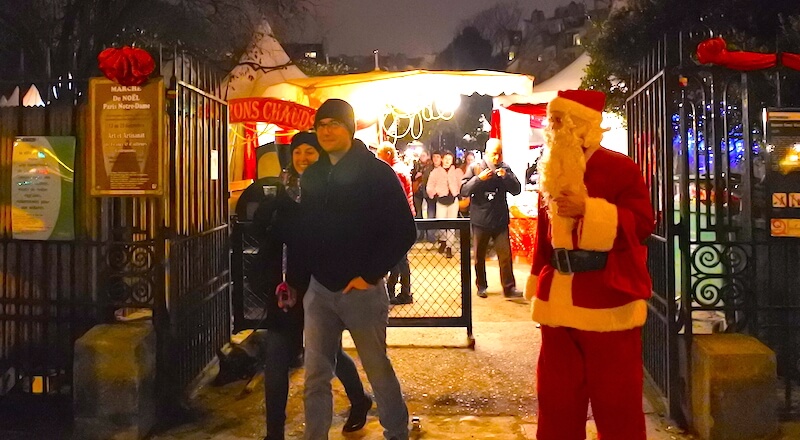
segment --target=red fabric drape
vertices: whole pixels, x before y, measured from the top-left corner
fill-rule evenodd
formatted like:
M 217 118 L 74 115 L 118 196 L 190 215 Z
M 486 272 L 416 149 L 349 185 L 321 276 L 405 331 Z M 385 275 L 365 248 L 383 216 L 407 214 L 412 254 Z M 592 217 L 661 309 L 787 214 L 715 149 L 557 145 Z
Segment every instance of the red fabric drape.
M 788 53 L 783 53 L 781 61 L 783 65 L 789 68 L 800 71 L 800 54 Z
M 490 138 L 501 139 L 500 120 L 500 114 L 498 109 L 493 109 L 492 111 L 490 125 L 491 123 Z
M 243 163 L 243 180 L 257 178 L 257 172 L 256 149 L 258 146 L 258 137 L 256 123 L 252 122 L 247 123 L 243 123 L 245 142 L 244 140 Z
M 773 67 L 777 64 L 777 56 L 774 54 L 766 54 L 753 52 L 737 51 L 731 52 L 726 49 L 727 44 L 724 39 L 720 37 L 716 37 L 704 41 L 699 44 L 696 52 L 698 61 L 703 64 L 714 64 L 740 71 L 749 71 L 763 69 Z

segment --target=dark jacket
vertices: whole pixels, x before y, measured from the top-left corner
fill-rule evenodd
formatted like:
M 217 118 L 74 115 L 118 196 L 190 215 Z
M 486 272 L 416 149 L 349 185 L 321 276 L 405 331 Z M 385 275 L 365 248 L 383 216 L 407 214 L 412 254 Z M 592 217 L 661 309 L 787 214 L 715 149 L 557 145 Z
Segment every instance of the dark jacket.
M 302 294 L 306 291 L 308 280 L 305 258 L 302 254 L 304 247 L 301 241 L 303 237 L 302 231 L 295 226 L 300 215 L 299 206 L 287 195 L 285 186 L 276 178 L 264 178 L 255 182 L 246 192 L 255 192 L 259 197 L 258 207 L 253 214 L 251 223 L 245 232 L 243 246 L 256 246 L 257 250 L 254 255 L 243 257 L 249 259 L 247 278 L 250 290 L 263 302 L 266 314 L 259 316 L 247 316 L 248 319 L 257 319 L 261 321 L 259 327 L 273 329 L 302 328 L 302 320 L 303 316 L 302 303 L 284 312 L 278 305 L 275 289 L 283 280 L 283 249 L 286 244 L 286 280 Z M 275 192 L 265 196 L 264 190 L 265 185 L 273 187 Z
M 391 167 L 374 156 L 360 140 L 354 140 L 351 148 L 334 167 L 326 155 L 306 170 L 301 179 L 304 222 L 309 232 L 310 271 L 316 280 L 330 290 L 335 291 L 341 290 L 354 278 L 360 276 L 370 284 L 376 284 L 406 253 L 415 242 L 416 232 L 413 217 L 400 183 Z
M 469 167 L 462 180 L 461 197 L 470 197 L 470 223 L 476 226 L 493 231 L 499 231 L 509 226 L 509 210 L 505 194 L 519 195 L 521 191 L 521 184 L 509 167 L 503 162 L 496 166 L 484 160 Z M 506 175 L 501 178 L 494 174 L 485 181 L 481 181 L 477 175 L 486 168 L 492 169 L 501 168 L 505 169 Z

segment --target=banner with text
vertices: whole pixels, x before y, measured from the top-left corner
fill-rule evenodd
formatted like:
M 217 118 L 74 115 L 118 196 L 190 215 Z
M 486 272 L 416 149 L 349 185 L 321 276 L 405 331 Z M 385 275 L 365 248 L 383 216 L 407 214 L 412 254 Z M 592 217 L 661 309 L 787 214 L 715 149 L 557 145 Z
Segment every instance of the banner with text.
M 229 100 L 229 123 L 248 122 L 263 122 L 277 125 L 285 129 L 308 130 L 313 127 L 316 110 L 297 103 L 271 98 L 241 98 Z
M 164 87 L 163 78 L 154 79 L 140 86 L 123 86 L 104 78 L 91 78 L 89 91 L 90 109 L 90 131 L 89 152 L 91 159 L 91 195 L 96 196 L 140 196 L 144 195 L 161 196 L 164 191 L 165 153 L 164 142 Z

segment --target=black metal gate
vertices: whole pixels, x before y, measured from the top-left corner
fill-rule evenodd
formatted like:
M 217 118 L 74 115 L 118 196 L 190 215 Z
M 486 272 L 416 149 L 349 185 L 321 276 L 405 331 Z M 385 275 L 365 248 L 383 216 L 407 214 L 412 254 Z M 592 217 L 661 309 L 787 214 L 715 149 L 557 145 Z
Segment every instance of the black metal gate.
M 218 95 L 220 77 L 183 53 L 154 51 L 167 83 L 167 135 L 165 139 L 169 156 L 165 173 L 168 185 L 163 198 L 127 197 L 90 197 L 88 168 L 92 164 L 84 147 L 88 137 L 87 81 L 73 79 L 0 81 L 3 92 L 18 83 L 22 93 L 33 83 L 42 91 L 44 107 L 13 106 L 0 109 L 0 216 L 0 419 L 11 420 L 1 414 L 7 409 L 15 410 L 15 402 L 57 400 L 65 404 L 59 412 L 71 413 L 73 348 L 75 340 L 96 324 L 111 322 L 133 309 L 151 310 L 158 338 L 158 377 L 163 404 L 173 402 L 230 338 L 230 293 L 227 167 L 227 104 Z M 75 239 L 69 242 L 12 240 L 10 195 L 11 151 L 16 135 L 36 136 L 76 136 L 74 177 Z
M 779 241 L 769 236 L 770 200 L 766 189 L 767 159 L 763 115 L 765 108 L 800 104 L 796 96 L 781 90 L 783 84 L 798 84 L 800 74 L 781 67 L 765 71 L 744 73 L 723 68 L 699 65 L 691 58 L 698 43 L 709 37 L 707 31 L 665 38 L 647 59 L 638 64 L 631 84 L 635 91 L 627 102 L 630 149 L 649 183 L 658 225 L 649 245 L 654 294 L 644 335 L 646 369 L 667 400 L 671 416 L 684 424 L 690 417 L 688 402 L 692 334 L 719 332 L 745 332 L 758 338 L 777 353 L 783 399 L 782 416 L 796 416 L 799 408 L 796 393 L 800 376 L 800 290 L 798 284 L 800 245 L 796 239 Z

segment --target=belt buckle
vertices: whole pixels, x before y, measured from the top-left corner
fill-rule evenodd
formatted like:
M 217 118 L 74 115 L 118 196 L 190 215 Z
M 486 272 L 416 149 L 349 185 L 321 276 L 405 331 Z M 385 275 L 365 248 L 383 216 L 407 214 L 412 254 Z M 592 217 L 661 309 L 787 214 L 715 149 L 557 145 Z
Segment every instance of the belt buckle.
M 554 251 L 556 267 L 559 273 L 566 275 L 573 273 L 569 256 L 568 249 L 564 248 L 555 248 Z M 566 270 L 564 270 L 564 265 L 566 266 Z

